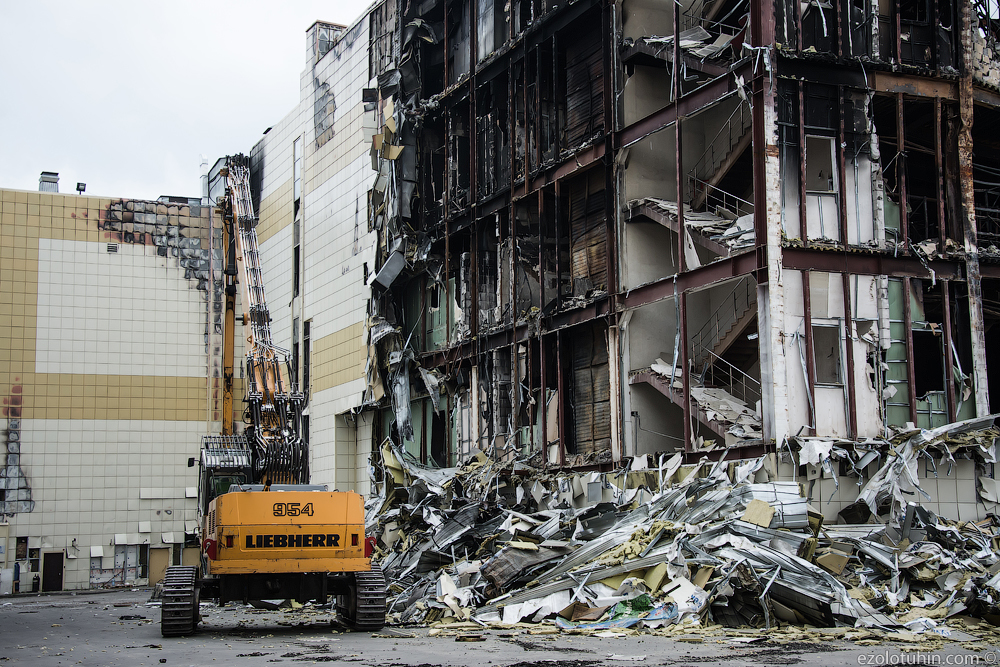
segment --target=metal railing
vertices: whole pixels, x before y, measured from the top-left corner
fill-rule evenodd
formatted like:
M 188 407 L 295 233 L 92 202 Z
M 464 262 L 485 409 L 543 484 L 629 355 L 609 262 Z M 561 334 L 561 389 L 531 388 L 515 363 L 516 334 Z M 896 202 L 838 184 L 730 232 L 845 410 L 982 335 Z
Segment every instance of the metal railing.
M 724 388 L 728 393 L 742 401 L 752 410 L 762 398 L 761 383 L 757 380 L 710 350 L 706 350 L 708 358 L 705 363 L 700 380 L 701 384 L 706 387 Z
M 740 216 L 754 213 L 754 204 L 722 189 L 708 182 L 690 175 L 688 179 L 689 189 L 689 200 L 693 201 L 696 195 L 700 195 L 706 205 L 706 210 L 711 210 L 716 207 L 720 206 Z
M 910 241 L 915 243 L 926 240 L 939 240 L 939 221 L 938 202 L 937 198 L 918 195 L 908 194 L 907 198 L 908 212 L 907 219 L 909 228 L 908 232 Z
M 752 122 L 752 114 L 749 105 L 741 101 L 736 108 L 711 141 L 702 155 L 689 172 L 689 176 L 696 179 L 706 180 L 713 175 L 736 146 L 751 128 Z
M 714 355 L 713 351 L 718 343 L 749 310 L 756 307 L 756 283 L 748 276 L 744 276 L 734 287 L 732 291 L 727 295 L 699 331 L 692 335 L 690 349 L 693 354 L 694 367 L 696 368 L 710 359 L 709 355 Z
M 1000 240 L 1000 208 L 994 208 L 976 205 L 975 209 L 977 229 L 977 234 L 979 238 L 991 241 L 995 241 Z
M 746 11 L 745 7 L 741 9 L 741 5 L 731 8 L 727 15 L 720 20 L 718 13 L 726 7 L 717 7 L 721 0 L 696 0 L 686 9 L 682 9 L 681 14 L 680 26 L 682 31 L 700 26 L 707 29 L 722 27 L 732 28 L 732 25 L 725 26 L 725 20 L 731 18 L 734 14 L 738 17 L 743 15 Z
M 682 10 L 680 23 L 682 31 L 702 24 L 706 8 L 711 6 L 716 0 L 695 0 L 688 8 Z

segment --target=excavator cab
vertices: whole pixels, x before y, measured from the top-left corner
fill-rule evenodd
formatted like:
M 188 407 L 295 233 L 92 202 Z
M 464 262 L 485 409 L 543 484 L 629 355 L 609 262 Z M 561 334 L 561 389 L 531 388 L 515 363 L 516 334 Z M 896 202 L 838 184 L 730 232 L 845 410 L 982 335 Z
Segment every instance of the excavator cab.
M 203 516 L 207 514 L 210 503 L 219 495 L 229 492 L 232 486 L 241 487 L 253 483 L 251 451 L 247 438 L 241 435 L 223 436 L 203 436 L 200 461 L 199 482 L 199 514 Z

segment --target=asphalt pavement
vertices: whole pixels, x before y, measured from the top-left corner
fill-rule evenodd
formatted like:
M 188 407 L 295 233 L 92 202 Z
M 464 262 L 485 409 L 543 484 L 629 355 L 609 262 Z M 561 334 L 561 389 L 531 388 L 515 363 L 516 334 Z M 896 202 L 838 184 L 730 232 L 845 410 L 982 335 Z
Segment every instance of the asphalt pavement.
M 724 630 L 668 636 L 611 632 L 602 636 L 561 634 L 551 625 L 480 628 L 472 624 L 415 628 L 387 628 L 379 632 L 349 632 L 337 623 L 330 609 L 309 605 L 299 608 L 260 609 L 245 605 L 218 606 L 204 602 L 199 632 L 188 638 L 164 638 L 160 636 L 158 603 L 150 601 L 149 589 L 89 593 L 0 597 L 0 667 L 9 665 L 168 666 L 311 664 L 375 665 L 385 667 L 464 666 L 531 667 L 622 667 L 710 665 L 904 665 L 908 664 L 989 665 L 1000 663 L 996 628 L 984 627 L 973 640 L 943 642 L 921 638 L 893 641 L 847 629 L 823 632 L 793 628 L 773 632 Z

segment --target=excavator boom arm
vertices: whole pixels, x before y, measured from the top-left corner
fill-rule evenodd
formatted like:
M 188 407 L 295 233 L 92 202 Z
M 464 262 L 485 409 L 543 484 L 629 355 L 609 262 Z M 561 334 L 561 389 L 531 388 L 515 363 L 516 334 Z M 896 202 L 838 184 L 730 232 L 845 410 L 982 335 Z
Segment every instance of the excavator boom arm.
M 271 338 L 270 317 L 266 300 L 256 232 L 256 219 L 250 185 L 249 161 L 243 156 L 228 157 L 224 174 L 227 183 L 226 196 L 222 202 L 224 222 L 235 243 L 235 270 L 241 290 L 243 321 L 247 326 L 245 374 L 247 415 L 253 454 L 254 482 L 268 485 L 272 483 L 295 484 L 308 483 L 309 478 L 307 445 L 301 437 L 302 412 L 305 400 L 294 379 L 295 375 L 290 366 L 288 351 L 275 346 Z M 224 332 L 227 337 L 235 336 L 231 330 Z

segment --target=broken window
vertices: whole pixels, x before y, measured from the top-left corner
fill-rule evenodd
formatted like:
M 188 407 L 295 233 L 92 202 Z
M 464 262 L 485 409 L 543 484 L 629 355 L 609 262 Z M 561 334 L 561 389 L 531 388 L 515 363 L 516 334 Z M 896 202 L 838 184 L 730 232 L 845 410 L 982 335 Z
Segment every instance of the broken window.
M 479 198 L 487 197 L 500 189 L 508 187 L 510 183 L 510 153 L 508 117 L 507 76 L 502 74 L 479 88 L 476 101 L 477 117 L 477 181 Z
M 545 301 L 539 305 L 547 313 L 561 295 L 570 293 L 570 282 L 564 268 L 568 266 L 569 253 L 567 239 L 557 231 L 556 198 L 551 189 L 547 189 L 543 196 L 543 210 L 540 220 L 540 262 L 542 274 L 542 297 Z
M 459 0 L 452 0 L 446 9 L 446 15 L 448 19 L 446 44 L 448 45 L 448 85 L 453 84 L 470 72 L 470 41 L 471 37 L 469 7 L 469 3 Z
M 895 97 L 884 95 L 873 95 L 871 105 L 874 124 L 874 129 L 877 134 L 882 172 L 882 180 L 886 195 L 884 202 L 884 221 L 887 240 L 893 242 L 900 242 L 902 238 L 902 224 L 900 204 L 903 190 L 903 180 L 905 176 L 903 167 L 904 159 L 898 148 L 897 101 Z
M 446 173 L 447 156 L 443 118 L 427 116 L 420 129 L 418 145 L 421 158 L 417 161 L 418 175 L 420 186 L 420 201 L 425 227 L 432 226 L 440 220 L 443 210 L 445 177 Z
M 935 149 L 936 138 L 934 106 L 932 102 L 924 100 L 905 100 L 903 104 L 905 152 L 903 165 L 906 173 L 907 231 L 910 242 L 918 242 L 930 239 L 937 240 L 939 236 L 938 211 L 938 174 Z
M 973 170 L 976 226 L 980 247 L 994 244 L 1000 246 L 1000 142 L 995 139 L 996 129 L 1000 123 L 1000 113 L 995 109 L 976 104 L 974 111 L 974 121 L 972 126 L 973 144 L 976 148 L 973 158 Z
M 950 67 L 954 61 L 954 42 L 955 8 L 950 0 L 900 0 L 899 9 L 899 38 L 900 58 L 903 63 L 939 68 Z
M 510 2 L 505 4 L 499 0 L 478 0 L 477 15 L 477 61 L 483 61 L 496 50 L 506 43 L 509 30 L 509 20 Z
M 514 389 L 512 382 L 511 352 L 510 348 L 502 348 L 495 351 L 492 356 L 491 381 L 489 385 L 489 403 L 491 418 L 491 429 L 492 441 L 496 450 L 505 454 L 514 453 L 511 448 L 516 447 L 513 419 L 513 409 L 514 401 L 512 393 Z
M 871 55 L 872 34 L 869 17 L 868 0 L 849 0 L 848 6 L 850 13 L 850 29 L 847 33 L 848 45 L 844 47 L 844 52 L 856 56 Z
M 526 119 L 528 112 L 528 107 L 534 107 L 536 89 L 534 83 L 527 85 L 526 64 L 531 58 L 516 61 L 510 69 L 510 76 L 512 77 L 513 101 L 511 112 L 514 116 L 513 139 L 513 158 L 512 173 L 515 180 L 519 179 L 524 176 L 526 160 L 530 160 L 527 153 L 528 149 L 527 142 L 529 133 Z M 526 101 L 530 95 L 531 102 Z
M 396 24 L 396 3 L 391 0 L 387 0 L 373 9 L 369 15 L 369 78 L 374 78 L 392 67 L 395 55 L 394 48 L 394 32 Z
M 293 190 L 294 214 L 297 214 L 299 210 L 302 190 L 302 138 L 298 137 L 294 140 L 293 147 Z
M 540 289 L 538 272 L 539 248 L 539 223 L 536 197 L 531 197 L 520 201 L 515 207 L 514 230 L 516 241 L 514 248 L 515 310 L 517 318 L 522 318 L 534 307 L 540 306 Z
M 803 192 L 806 204 L 806 238 L 841 241 L 838 163 L 836 148 L 836 135 L 840 123 L 838 113 L 840 109 L 838 90 L 832 86 L 809 84 L 804 87 L 804 123 L 807 134 L 804 147 L 805 177 Z
M 476 267 L 478 310 L 480 330 L 487 330 L 498 324 L 502 319 L 499 310 L 503 282 L 501 265 L 498 258 L 500 240 L 501 216 L 497 214 L 491 224 L 481 223 L 478 230 L 479 244 L 475 259 Z
M 300 220 L 295 220 L 293 224 L 293 266 L 292 287 L 293 297 L 299 296 L 300 292 L 300 239 Z
M 515 177 L 523 176 L 525 155 L 529 173 L 537 170 L 540 164 L 557 157 L 559 151 L 558 118 L 566 106 L 559 101 L 555 85 L 557 69 L 561 68 L 560 60 L 555 57 L 554 44 L 557 38 L 553 37 L 542 42 L 529 51 L 526 59 L 515 63 L 511 70 L 514 79 L 515 147 Z
M 448 192 L 449 212 L 453 213 L 465 209 L 469 204 L 470 189 L 471 185 L 470 176 L 471 171 L 470 158 L 470 142 L 468 124 L 468 115 L 469 109 L 468 100 L 463 100 L 449 114 L 448 153 Z
M 292 370 L 297 376 L 299 371 L 299 354 L 300 350 L 299 337 L 299 318 L 293 318 L 292 325 L 292 357 L 291 366 Z
M 456 369 L 454 376 L 455 394 L 450 411 L 451 439 L 454 451 L 458 460 L 465 461 L 472 455 L 473 448 L 477 447 L 475 423 L 478 412 L 473 403 L 473 393 L 471 389 L 471 382 L 474 375 L 470 366 L 463 366 Z
M 871 28 L 868 18 L 868 0 L 850 0 L 834 2 L 827 0 L 815 1 L 801 4 L 803 48 L 813 48 L 817 51 L 831 53 L 841 52 L 845 55 L 861 56 L 870 54 Z M 789 9 L 779 10 L 779 16 L 785 11 L 784 22 L 794 21 L 794 14 Z M 794 35 L 794 26 L 787 30 L 787 34 Z M 847 21 L 842 18 L 849 13 Z
M 512 14 L 513 28 L 513 33 L 516 35 L 524 31 L 531 22 L 532 8 L 532 0 L 514 0 L 513 5 L 514 9 Z
M 816 384 L 839 385 L 843 383 L 841 348 L 841 334 L 839 325 L 823 325 L 814 323 L 812 328 L 815 380 Z
M 429 412 L 428 419 L 430 426 L 430 442 L 429 463 L 438 467 L 450 467 L 453 462 L 452 450 L 448 447 L 449 433 L 446 418 L 448 414 L 447 408 L 435 411 L 429 401 L 424 401 L 424 409 Z
M 337 40 L 344 28 L 341 26 L 337 26 L 329 24 L 319 24 L 316 31 L 315 56 L 317 61 L 323 58 L 334 46 Z
M 839 188 L 837 176 L 834 139 L 829 137 L 806 136 L 806 187 L 807 219 L 810 238 L 830 239 L 839 240 L 839 202 L 837 196 Z
M 444 35 L 444 2 L 432 0 L 421 5 L 419 9 L 420 18 L 413 20 L 404 17 L 403 23 L 399 69 L 404 95 L 412 94 L 419 83 L 419 96 L 427 100 L 445 89 L 445 50 L 442 43 Z
M 878 25 L 879 47 L 879 55 L 882 60 L 889 62 L 896 62 L 895 36 L 895 23 L 893 17 L 894 8 L 895 4 L 894 0 L 878 0 Z
M 811 83 L 806 83 L 804 90 L 804 119 L 806 128 L 813 130 L 821 129 L 831 131 L 835 130 L 839 124 L 838 108 L 839 108 L 837 87 L 833 86 Z
M 538 101 L 538 108 L 530 111 L 529 122 L 530 137 L 528 142 L 531 168 L 537 168 L 539 163 L 535 156 L 537 143 L 542 162 L 556 158 L 559 151 L 559 118 L 565 114 L 565 105 L 559 101 L 556 88 L 555 68 L 558 64 L 552 42 L 543 42 L 536 51 Z
M 424 316 L 426 323 L 426 349 L 438 349 L 444 347 L 448 341 L 448 328 L 449 316 L 448 309 L 442 306 L 448 303 L 445 294 L 445 285 L 428 281 L 426 291 L 426 308 Z M 454 287 L 453 279 L 450 284 L 453 291 Z
M 944 374 L 942 362 L 942 339 L 941 332 L 929 329 L 923 330 L 914 329 L 912 333 L 914 359 L 919 362 L 913 364 L 916 395 L 923 398 L 928 392 L 944 391 L 945 387 Z
M 837 13 L 832 3 L 827 0 L 814 0 L 813 2 L 803 3 L 801 19 L 803 48 L 812 48 L 819 52 L 831 53 L 836 51 L 836 44 L 837 30 L 836 21 Z
M 306 320 L 303 324 L 303 344 L 302 348 L 303 352 L 302 389 L 303 393 L 308 397 L 310 386 L 311 341 L 311 320 Z M 302 438 L 308 442 L 304 435 Z

